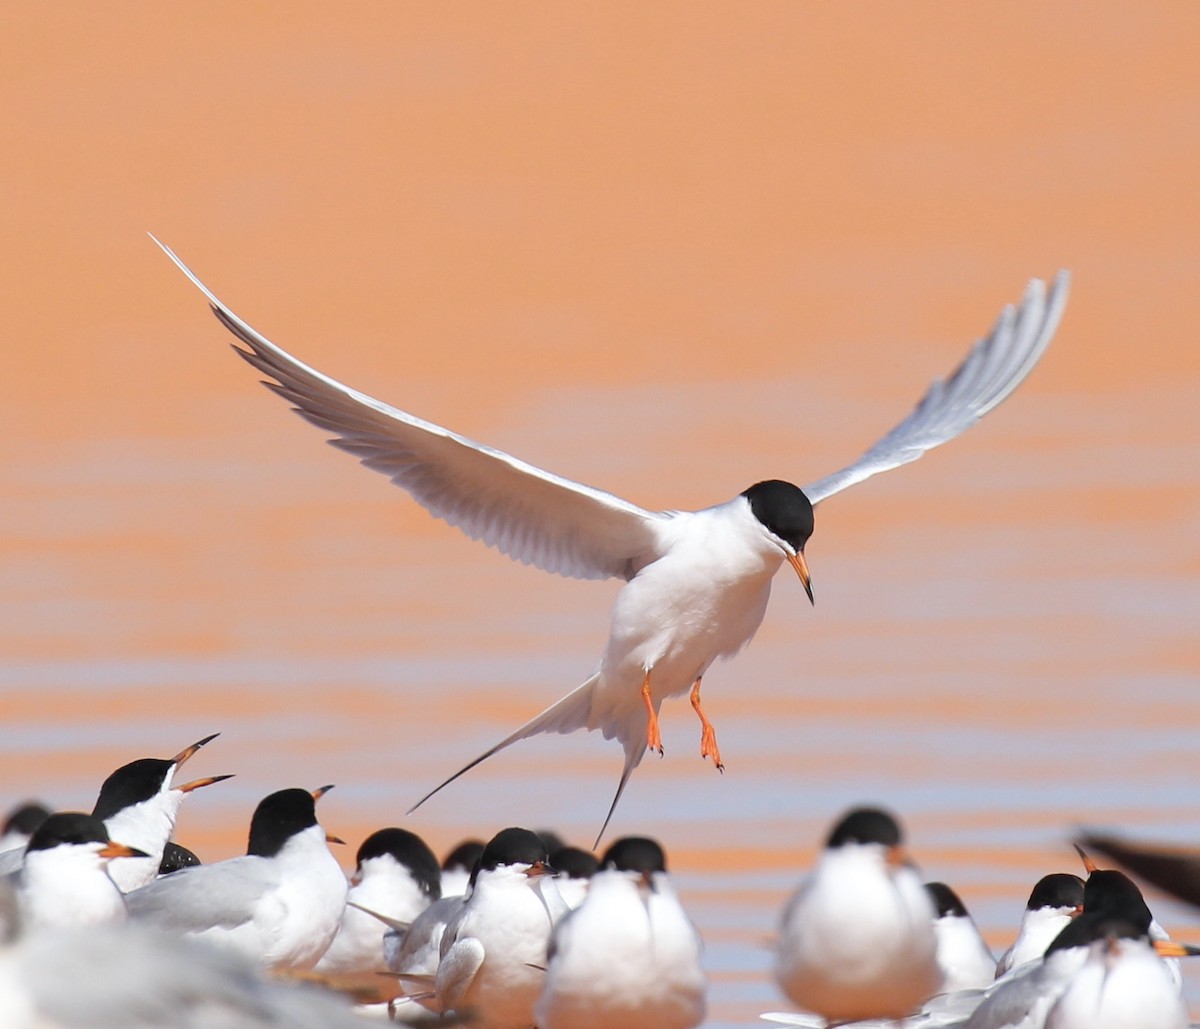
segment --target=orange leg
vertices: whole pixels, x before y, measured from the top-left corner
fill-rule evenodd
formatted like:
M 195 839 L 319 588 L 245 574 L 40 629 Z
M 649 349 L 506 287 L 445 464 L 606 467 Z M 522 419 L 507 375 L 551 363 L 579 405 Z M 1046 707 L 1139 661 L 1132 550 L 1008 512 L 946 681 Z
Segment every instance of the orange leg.
M 642 686 L 641 693 L 647 713 L 647 745 L 649 749 L 657 750 L 661 758 L 663 754 L 662 741 L 658 723 L 658 718 L 653 706 L 650 689 L 650 672 L 647 671 Z
M 697 678 L 692 688 L 690 699 L 693 707 L 702 722 L 701 751 L 702 758 L 711 758 L 716 769 L 723 773 L 724 767 L 716 740 L 715 729 L 702 710 L 700 693 L 701 679 Z

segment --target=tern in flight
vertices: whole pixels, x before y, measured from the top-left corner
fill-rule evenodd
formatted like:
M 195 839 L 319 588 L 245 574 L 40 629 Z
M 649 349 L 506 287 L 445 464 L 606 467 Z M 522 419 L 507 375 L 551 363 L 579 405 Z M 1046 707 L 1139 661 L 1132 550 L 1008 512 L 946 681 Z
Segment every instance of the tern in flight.
M 1019 307 L 1005 307 L 989 334 L 977 342 L 950 377 L 935 382 L 909 415 L 851 465 L 801 488 L 779 479 L 755 483 L 732 499 L 698 511 L 650 511 L 600 489 L 559 476 L 356 391 L 297 360 L 238 317 L 164 244 L 158 244 L 206 297 L 219 320 L 246 348 L 234 347 L 301 416 L 332 435 L 330 442 L 408 491 L 428 512 L 520 562 L 573 578 L 626 580 L 612 608 L 609 637 L 596 671 L 585 682 L 429 792 L 414 807 L 499 750 L 536 733 L 596 730 L 621 742 L 626 759 L 605 827 L 631 774 L 649 748 L 663 752 L 657 714 L 664 699 L 688 693 L 701 723 L 701 755 L 723 768 L 714 730 L 701 705 L 701 678 L 715 659 L 735 655 L 751 640 L 764 616 L 774 574 L 787 561 L 813 600 L 804 548 L 813 530 L 813 507 L 831 496 L 874 475 L 912 461 L 963 432 L 1003 400 L 1025 379 L 1053 337 L 1067 299 L 1069 275 L 1061 271 L 1048 291 L 1040 280 L 1031 280 Z

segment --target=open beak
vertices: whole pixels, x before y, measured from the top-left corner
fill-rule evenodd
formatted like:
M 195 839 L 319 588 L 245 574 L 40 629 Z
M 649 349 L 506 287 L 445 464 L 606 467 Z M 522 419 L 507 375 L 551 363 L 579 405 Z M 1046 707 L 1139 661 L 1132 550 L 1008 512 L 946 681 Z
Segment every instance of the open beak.
M 188 760 L 199 750 L 218 736 L 220 733 L 215 733 L 196 742 L 183 750 L 172 759 L 172 762 L 177 768 Z
M 196 789 L 210 785 L 233 777 L 231 773 L 223 775 L 211 776 L 195 780 L 178 787 L 173 788 L 185 794 Z
M 802 551 L 798 551 L 793 554 L 788 555 L 788 561 L 796 571 L 803 585 L 811 605 L 815 605 L 810 576 L 806 560 Z
M 98 852 L 100 856 L 106 858 L 129 857 L 149 857 L 151 856 L 139 849 L 123 844 L 111 840 L 107 845 Z

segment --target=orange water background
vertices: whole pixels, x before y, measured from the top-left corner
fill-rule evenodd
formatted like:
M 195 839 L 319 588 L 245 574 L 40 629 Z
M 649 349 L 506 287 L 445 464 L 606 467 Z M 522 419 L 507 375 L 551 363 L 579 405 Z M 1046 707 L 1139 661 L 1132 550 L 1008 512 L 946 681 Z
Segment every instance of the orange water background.
M 167 756 L 210 731 L 223 733 L 189 768 L 238 777 L 188 801 L 177 836 L 208 861 L 238 852 L 256 799 L 280 786 L 338 784 L 321 806 L 325 826 L 352 842 L 385 823 L 413 827 L 438 848 L 512 824 L 553 827 L 580 844 L 595 835 L 619 771 L 619 750 L 596 737 L 538 738 L 497 757 L 407 819 L 402 812 L 430 786 L 587 676 L 599 653 L 615 585 L 557 580 L 468 542 L 335 450 L 256 384 L 200 298 L 144 235 L 153 230 L 255 327 L 324 371 L 383 399 L 651 508 L 707 506 L 766 476 L 808 482 L 846 463 L 898 419 L 1032 277 L 1072 269 L 1073 293 L 1059 336 L 1026 386 L 964 439 L 824 504 L 809 551 L 817 605 L 785 574 L 754 646 L 704 681 L 728 769 L 722 778 L 697 758 L 697 724 L 685 703 L 664 708 L 665 759 L 643 763 L 612 828 L 660 836 L 708 945 L 714 1025 L 745 1025 L 782 1001 L 770 983 L 765 940 L 831 819 L 856 801 L 886 802 L 902 814 L 926 874 L 955 884 L 997 948 L 1009 941 L 1030 885 L 1042 872 L 1074 867 L 1066 841 L 1080 824 L 1199 844 L 1200 652 L 1200 251 L 1200 8 L 1193 4 L 862 4 L 453 5 L 35 5 L 9 11 L 0 80 L 4 351 L 0 526 L 0 800 L 38 794 L 63 807 L 89 807 L 106 772 L 134 756 Z M 1196 914 L 1152 896 L 1152 907 L 1175 933 L 1200 938 Z M 1190 970 L 1189 998 L 1200 1009 L 1200 973 Z

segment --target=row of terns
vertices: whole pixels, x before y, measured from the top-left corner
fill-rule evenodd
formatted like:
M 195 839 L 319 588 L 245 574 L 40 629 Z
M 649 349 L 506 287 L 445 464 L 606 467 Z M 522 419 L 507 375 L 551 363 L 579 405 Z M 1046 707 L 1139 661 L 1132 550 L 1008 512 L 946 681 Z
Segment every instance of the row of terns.
M 211 776 L 174 786 L 174 775 L 212 736 L 168 758 L 131 761 L 105 779 L 92 812 L 56 812 L 26 804 L 11 814 L 0 841 L 0 1025 L 17 1029 L 52 1026 L 362 1026 L 364 1016 L 415 1023 L 476 1025 L 491 1029 L 689 1029 L 704 1023 L 707 989 L 701 940 L 672 886 L 662 845 L 650 837 L 622 836 L 597 857 L 545 834 L 510 826 L 486 841 L 466 841 L 440 862 L 420 836 L 395 826 L 375 831 L 359 846 L 354 875 L 346 879 L 315 812 L 326 787 L 281 789 L 264 797 L 251 816 L 246 854 L 206 865 L 171 839 L 181 802 L 194 790 L 229 777 Z M 987 1029 L 1181 1029 L 1189 1024 L 1177 959 L 1200 951 L 1172 941 L 1153 918 L 1137 885 L 1120 871 L 1100 868 L 1081 850 L 1087 880 L 1065 872 L 1049 873 L 1034 886 L 1015 940 L 997 962 L 953 888 L 922 881 L 893 813 L 861 806 L 839 818 L 810 872 L 785 906 L 774 945 L 774 981 L 798 1011 L 764 1013 L 763 1020 L 780 1025 Z

